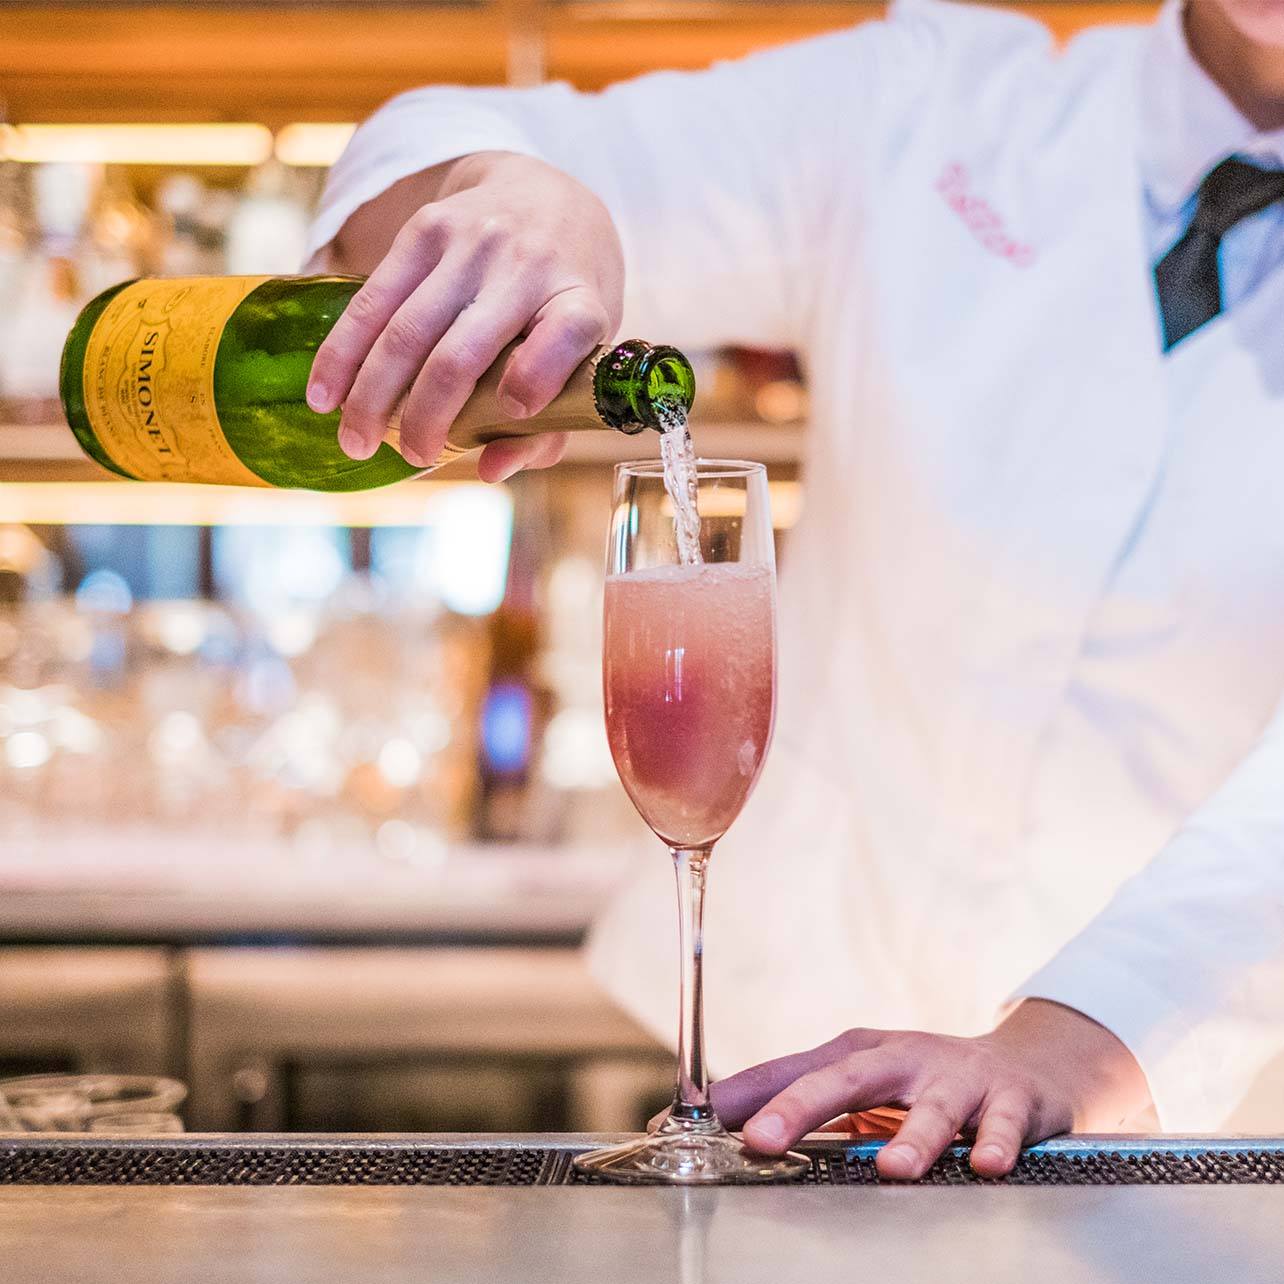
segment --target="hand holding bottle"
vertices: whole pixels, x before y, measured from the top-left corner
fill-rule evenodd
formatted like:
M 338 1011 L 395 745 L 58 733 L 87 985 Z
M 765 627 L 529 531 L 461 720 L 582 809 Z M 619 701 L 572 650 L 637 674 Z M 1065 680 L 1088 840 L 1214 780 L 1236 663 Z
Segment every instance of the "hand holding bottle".
M 377 449 L 397 402 L 407 396 L 401 419 L 401 450 L 412 464 L 427 465 L 438 456 L 449 428 L 478 380 L 507 344 L 521 337 L 499 384 L 500 404 L 516 420 L 545 409 L 580 362 L 614 333 L 621 321 L 624 259 L 614 224 L 600 199 L 572 178 L 534 158 L 505 153 L 480 153 L 404 179 L 356 212 L 341 231 L 333 250 L 336 267 L 370 275 L 316 354 L 308 389 L 309 405 L 321 413 L 342 406 L 340 444 L 351 457 L 365 459 Z M 490 443 L 477 466 L 484 480 L 498 481 L 522 468 L 547 466 L 560 459 L 565 441 L 559 433 Z

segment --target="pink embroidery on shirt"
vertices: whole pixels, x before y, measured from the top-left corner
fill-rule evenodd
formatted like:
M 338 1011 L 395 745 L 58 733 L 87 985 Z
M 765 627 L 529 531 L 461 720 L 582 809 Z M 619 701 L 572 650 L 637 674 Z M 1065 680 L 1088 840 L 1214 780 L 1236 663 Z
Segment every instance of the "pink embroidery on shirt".
M 966 168 L 957 162 L 946 165 L 934 186 L 949 207 L 956 212 L 982 246 L 1020 268 L 1030 267 L 1037 257 L 1035 249 L 1028 244 L 1013 239 L 1005 230 L 1000 216 L 985 200 L 971 192 L 971 178 Z

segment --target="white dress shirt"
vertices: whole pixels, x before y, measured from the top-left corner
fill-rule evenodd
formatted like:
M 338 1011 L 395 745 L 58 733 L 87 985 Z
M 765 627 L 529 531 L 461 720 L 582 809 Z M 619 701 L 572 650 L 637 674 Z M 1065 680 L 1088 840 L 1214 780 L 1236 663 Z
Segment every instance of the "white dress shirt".
M 807 361 L 812 397 L 804 516 L 791 534 L 780 594 L 781 681 L 776 741 L 756 795 L 713 857 L 705 953 L 710 1061 L 721 1072 L 821 1041 L 852 1024 L 978 1033 L 1022 993 L 1060 1000 L 1103 1022 L 1138 1056 L 1167 1128 L 1284 1127 L 1282 1094 L 1253 1095 L 1284 1060 L 1284 675 L 1284 284 L 1277 266 L 1278 212 L 1261 214 L 1228 237 L 1229 309 L 1163 357 L 1151 266 L 1182 230 L 1198 180 L 1225 152 L 1265 147 L 1187 56 L 1173 9 L 1157 27 L 1087 31 L 1062 52 L 1033 20 L 971 5 L 906 0 L 884 21 L 692 74 L 660 74 L 589 96 L 558 85 L 529 90 L 427 89 L 399 97 L 362 127 L 332 174 L 314 232 L 315 267 L 351 211 L 402 176 L 470 151 L 499 148 L 541 156 L 587 183 L 611 209 L 626 252 L 626 331 L 696 349 L 731 342 L 795 347 Z M 674 1031 L 676 969 L 671 877 L 654 843 L 634 882 L 599 925 L 590 952 L 597 975 L 628 1008 L 665 1038 Z
M 1172 819 L 1195 813 L 1207 789 L 1207 763 L 1218 760 L 1229 773 L 1256 725 L 1260 706 L 1245 706 L 1239 727 L 1230 715 L 1206 724 L 1199 744 L 1187 743 L 1181 719 L 1170 717 L 1175 697 L 1165 692 L 1166 670 L 1174 673 L 1183 651 L 1189 666 L 1182 681 L 1210 693 L 1234 684 L 1235 651 L 1208 646 L 1208 638 L 1185 627 L 1188 618 L 1239 617 L 1241 629 L 1252 630 L 1256 616 L 1279 609 L 1272 593 L 1260 597 L 1235 573 L 1233 545 L 1222 549 L 1223 566 L 1215 576 L 1196 573 L 1216 552 L 1218 516 L 1243 490 L 1245 461 L 1252 457 L 1251 443 L 1239 450 L 1216 421 L 1187 424 L 1188 440 L 1171 435 L 1162 466 L 1089 624 L 1059 715 L 1048 728 L 1044 761 L 1030 811 L 1031 835 L 1055 825 L 1058 847 L 1075 828 L 1061 806 L 1071 798 L 1133 817 L 1137 843 L 1154 842 Z M 1189 227 L 1201 179 L 1222 159 L 1238 154 L 1268 169 L 1284 165 L 1284 132 L 1260 133 L 1193 58 L 1183 33 L 1181 5 L 1169 4 L 1162 11 L 1142 56 L 1139 154 L 1150 252 L 1156 262 Z M 1284 203 L 1243 220 L 1223 238 L 1220 259 L 1224 311 L 1230 314 L 1284 261 Z M 1020 986 L 1019 995 L 1048 995 L 1074 1005 L 1094 1006 L 1084 989 L 1099 990 L 1094 956 L 1100 936 L 1089 932 L 1060 959 Z M 1169 354 L 1171 395 L 1179 398 L 1190 374 L 1180 354 Z M 1267 523 L 1278 492 L 1270 486 L 1259 496 Z M 1073 795 L 1061 783 L 1073 774 L 1077 783 Z

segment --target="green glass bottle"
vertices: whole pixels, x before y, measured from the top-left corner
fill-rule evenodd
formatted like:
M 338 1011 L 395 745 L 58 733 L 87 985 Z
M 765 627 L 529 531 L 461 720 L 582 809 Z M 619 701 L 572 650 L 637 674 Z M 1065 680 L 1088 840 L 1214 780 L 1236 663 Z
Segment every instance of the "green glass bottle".
M 497 438 L 608 427 L 628 433 L 661 427 L 658 410 L 666 404 L 690 408 L 695 394 L 692 366 L 678 350 L 630 340 L 602 349 L 579 366 L 554 402 L 536 417 L 514 421 L 500 411 L 495 394 L 509 350 L 485 373 L 452 427 L 442 455 L 428 470 L 409 464 L 395 449 L 400 435 L 394 421 L 377 453 L 364 462 L 349 458 L 337 443 L 338 413 L 317 415 L 306 405 L 305 390 L 315 353 L 361 284 L 359 277 L 224 277 L 138 280 L 110 288 L 84 307 L 64 347 L 60 390 L 68 423 L 85 452 L 106 468 L 128 478 L 349 491 L 377 487 L 422 474 Z

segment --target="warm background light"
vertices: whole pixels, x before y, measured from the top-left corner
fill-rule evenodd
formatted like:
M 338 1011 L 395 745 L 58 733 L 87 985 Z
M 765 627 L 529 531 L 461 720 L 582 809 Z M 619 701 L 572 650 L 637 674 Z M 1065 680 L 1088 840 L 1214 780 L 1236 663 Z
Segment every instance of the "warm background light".
M 343 494 L 162 483 L 140 484 L 108 481 L 100 482 L 0 482 L 0 521 L 29 525 L 310 526 L 399 527 L 423 525 L 448 495 L 454 500 L 464 493 L 495 496 L 488 504 L 512 511 L 508 488 L 477 483 L 429 481 L 389 489 Z
M 273 135 L 263 124 L 215 124 L 38 124 L 0 126 L 0 159 L 30 163 L 65 162 L 108 164 L 153 164 L 195 166 L 223 165 L 250 166 L 261 164 L 273 154 Z
M 69 162 L 135 165 L 256 166 L 274 154 L 285 165 L 300 167 L 327 167 L 336 161 L 357 126 L 350 122 L 299 122 L 286 125 L 274 135 L 262 124 L 87 124 L 0 125 L 0 159 L 26 163 Z
M 278 132 L 275 142 L 275 156 L 284 164 L 303 167 L 327 167 L 337 160 L 356 128 L 353 123 L 296 123 L 285 126 Z

